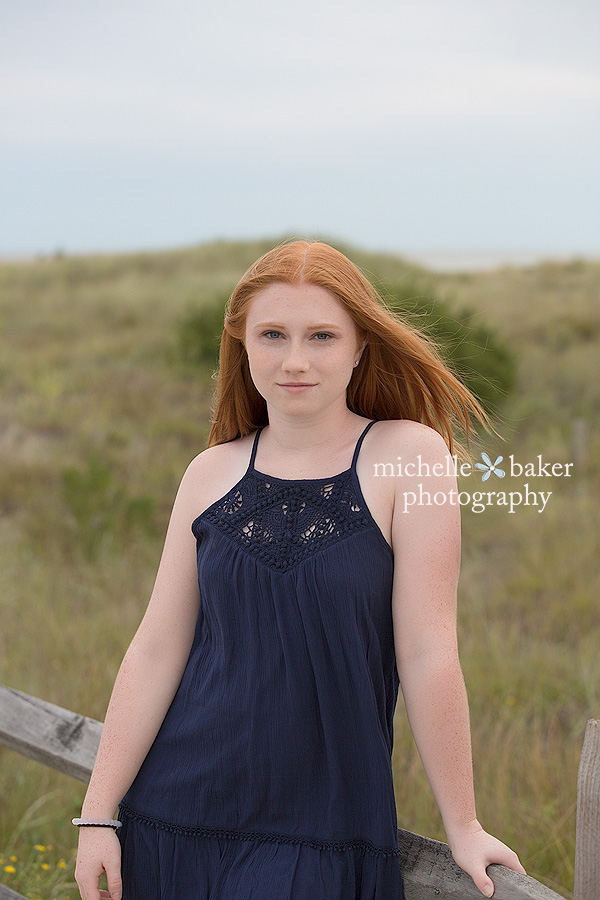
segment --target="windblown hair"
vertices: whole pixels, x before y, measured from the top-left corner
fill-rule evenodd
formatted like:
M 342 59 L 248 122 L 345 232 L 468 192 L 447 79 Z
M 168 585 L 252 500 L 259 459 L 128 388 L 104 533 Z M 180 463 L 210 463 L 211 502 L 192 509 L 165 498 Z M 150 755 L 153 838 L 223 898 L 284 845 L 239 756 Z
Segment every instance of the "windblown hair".
M 314 241 L 292 241 L 270 250 L 249 268 L 233 291 L 226 308 L 223 334 L 221 339 L 214 411 L 208 446 L 224 443 L 252 432 L 268 422 L 266 403 L 253 384 L 244 343 L 247 310 L 254 295 L 272 283 L 310 284 L 325 288 L 341 302 L 355 323 L 359 342 L 367 340 L 358 366 L 354 369 L 347 391 L 347 407 L 358 415 L 375 420 L 406 419 L 429 425 L 443 436 L 450 451 L 465 457 L 466 450 L 456 439 L 454 431 L 457 427 L 464 435 L 468 449 L 472 416 L 489 429 L 488 417 L 478 401 L 447 365 L 434 342 L 389 309 L 370 282 L 345 255 L 325 243 Z

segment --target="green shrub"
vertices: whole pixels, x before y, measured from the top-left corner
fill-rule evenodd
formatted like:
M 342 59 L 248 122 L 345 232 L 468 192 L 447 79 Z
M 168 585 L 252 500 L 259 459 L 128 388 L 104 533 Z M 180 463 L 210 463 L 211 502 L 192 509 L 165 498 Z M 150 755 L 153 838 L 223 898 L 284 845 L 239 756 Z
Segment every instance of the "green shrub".
M 492 329 L 476 321 L 476 314 L 466 308 L 454 314 L 443 301 L 420 295 L 414 284 L 394 285 L 388 290 L 386 298 L 388 306 L 434 341 L 449 366 L 461 379 L 478 399 L 489 414 L 497 411 L 514 386 L 516 375 L 516 363 L 514 355 L 506 342 Z
M 189 365 L 216 368 L 218 362 L 219 346 L 224 323 L 224 310 L 229 294 L 219 294 L 198 308 L 189 310 L 187 314 L 178 322 L 178 351 L 180 360 Z

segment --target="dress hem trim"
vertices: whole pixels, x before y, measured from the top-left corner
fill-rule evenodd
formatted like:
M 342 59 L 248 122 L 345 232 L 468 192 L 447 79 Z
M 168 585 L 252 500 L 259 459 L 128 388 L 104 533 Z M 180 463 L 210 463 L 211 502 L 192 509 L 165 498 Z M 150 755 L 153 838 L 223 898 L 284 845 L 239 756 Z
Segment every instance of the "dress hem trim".
M 348 851 L 362 851 L 374 856 L 389 857 L 398 857 L 402 855 L 402 851 L 398 847 L 388 848 L 379 848 L 369 841 L 362 839 L 354 839 L 338 841 L 326 840 L 293 835 L 285 835 L 261 832 L 243 831 L 213 827 L 187 826 L 166 822 L 155 817 L 141 814 L 134 810 L 125 803 L 121 803 L 119 807 L 119 813 L 130 819 L 173 833 L 177 833 L 190 836 L 211 837 L 219 837 L 247 841 L 260 840 L 286 844 L 305 845 L 317 850 Z

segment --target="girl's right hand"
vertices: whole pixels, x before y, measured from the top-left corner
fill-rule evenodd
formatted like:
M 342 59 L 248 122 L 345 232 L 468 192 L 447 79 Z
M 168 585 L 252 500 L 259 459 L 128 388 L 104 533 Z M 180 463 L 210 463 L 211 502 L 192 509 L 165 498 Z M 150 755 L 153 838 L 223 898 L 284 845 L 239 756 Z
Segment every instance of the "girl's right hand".
M 119 840 L 115 832 L 111 827 L 80 827 L 79 841 L 75 871 L 75 879 L 78 885 L 82 900 L 121 900 L 122 896 L 121 865 L 121 849 Z M 99 890 L 99 879 L 103 872 L 106 872 L 108 891 Z

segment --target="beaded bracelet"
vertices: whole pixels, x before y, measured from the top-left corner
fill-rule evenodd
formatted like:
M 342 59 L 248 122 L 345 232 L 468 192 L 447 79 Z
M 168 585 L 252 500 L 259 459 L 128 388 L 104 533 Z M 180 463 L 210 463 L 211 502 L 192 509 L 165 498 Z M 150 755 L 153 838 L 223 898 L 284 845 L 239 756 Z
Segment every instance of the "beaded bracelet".
M 83 818 L 72 818 L 72 824 L 78 827 L 110 827 L 116 829 L 120 828 L 123 824 L 119 821 L 113 819 L 109 820 L 91 819 Z

